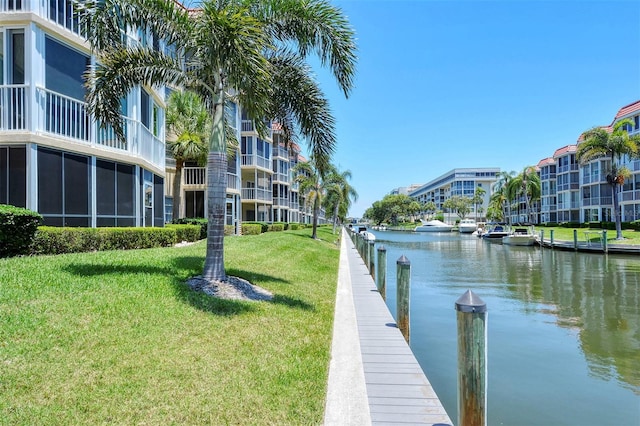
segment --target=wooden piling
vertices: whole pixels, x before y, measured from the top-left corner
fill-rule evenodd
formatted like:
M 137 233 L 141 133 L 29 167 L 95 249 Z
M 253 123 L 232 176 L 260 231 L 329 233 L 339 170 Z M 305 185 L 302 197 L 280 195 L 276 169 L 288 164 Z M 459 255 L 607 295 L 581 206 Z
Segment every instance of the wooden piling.
M 607 240 L 607 231 L 605 228 L 602 232 L 602 244 L 604 253 L 608 253 Z
M 554 230 L 552 230 L 554 229 L 550 230 L 550 245 L 553 250 L 554 240 Z
M 369 241 L 370 245 L 369 246 L 369 253 L 368 257 L 369 261 L 368 267 L 374 281 L 375 283 L 375 241 L 371 240 L 373 241 Z
M 376 268 L 377 266 L 376 277 L 376 284 L 377 288 L 383 299 L 386 301 L 386 249 L 384 245 L 380 245 L 377 250 L 377 261 Z
M 578 242 L 577 229 L 574 229 L 573 232 L 574 246 L 574 248 L 577 252 L 578 248 Z
M 403 254 L 397 261 L 397 325 L 408 343 L 410 340 L 410 262 Z
M 544 240 L 544 230 L 542 229 L 539 234 L 540 236 L 540 245 L 543 246 Z
M 487 388 L 487 331 L 486 324 L 487 312 L 485 302 L 468 289 L 454 304 L 457 312 L 458 354 L 458 424 L 462 426 L 486 426 Z

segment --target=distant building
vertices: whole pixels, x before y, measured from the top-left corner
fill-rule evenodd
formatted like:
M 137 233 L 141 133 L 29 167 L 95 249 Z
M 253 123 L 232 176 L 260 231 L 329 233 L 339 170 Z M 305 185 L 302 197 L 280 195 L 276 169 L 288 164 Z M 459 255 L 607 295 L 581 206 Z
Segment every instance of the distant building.
M 491 194 L 492 186 L 496 182 L 500 169 L 498 168 L 461 168 L 454 169 L 427 183 L 411 191 L 408 195 L 415 199 L 421 203 L 434 202 L 438 210 L 444 210 L 443 203 L 449 198 L 456 196 L 462 196 L 472 198 L 475 194 L 477 188 L 482 188 L 485 192 L 482 204 L 478 206 L 478 212 L 472 205 L 472 212 L 468 217 L 473 219 L 480 220 L 486 212 Z M 451 216 L 448 220 L 452 221 L 456 219 Z
M 408 195 L 423 185 L 421 184 L 413 184 L 407 187 L 402 187 L 396 188 L 390 191 L 388 195 L 400 195 L 398 194 Z

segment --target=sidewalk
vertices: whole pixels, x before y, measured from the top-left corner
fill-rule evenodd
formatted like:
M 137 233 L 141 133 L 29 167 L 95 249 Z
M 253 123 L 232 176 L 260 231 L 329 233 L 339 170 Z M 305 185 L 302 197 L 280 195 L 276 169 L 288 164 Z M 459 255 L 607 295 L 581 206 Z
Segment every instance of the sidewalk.
M 395 424 L 452 425 L 451 421 L 408 345 L 401 334 L 385 303 L 377 291 L 373 280 L 347 232 L 343 229 L 342 236 L 332 347 L 324 425 L 372 425 Z

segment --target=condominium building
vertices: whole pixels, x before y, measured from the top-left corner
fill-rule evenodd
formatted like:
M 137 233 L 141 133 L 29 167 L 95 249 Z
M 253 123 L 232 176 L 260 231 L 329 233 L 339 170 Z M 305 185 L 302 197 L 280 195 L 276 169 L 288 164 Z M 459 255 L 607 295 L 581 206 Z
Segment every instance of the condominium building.
M 125 119 L 125 140 L 117 140 L 112 129 L 102 129 L 88 113 L 84 100 L 85 92 L 83 76 L 88 66 L 95 63 L 78 16 L 72 5 L 73 0 L 39 1 L 0 1 L 0 202 L 28 208 L 42 214 L 45 225 L 64 226 L 162 226 L 164 221 L 165 146 L 164 141 L 164 87 L 136 87 L 122 102 L 122 114 Z M 162 40 L 154 39 L 152 34 L 136 30 L 122 32 L 129 45 L 149 44 L 158 49 L 164 49 Z
M 472 211 L 469 217 L 478 220 L 482 218 L 487 209 L 491 193 L 492 185 L 496 182 L 500 169 L 498 168 L 460 168 L 452 170 L 429 182 L 410 192 L 409 196 L 416 199 L 419 203 L 434 202 L 438 210 L 444 210 L 443 203 L 448 199 L 454 196 L 462 196 L 472 198 L 475 194 L 477 188 L 481 188 L 485 191 L 482 204 L 478 205 L 478 211 L 474 210 L 476 206 L 472 206 Z M 455 221 L 456 217 L 452 214 L 444 218 L 450 222 Z

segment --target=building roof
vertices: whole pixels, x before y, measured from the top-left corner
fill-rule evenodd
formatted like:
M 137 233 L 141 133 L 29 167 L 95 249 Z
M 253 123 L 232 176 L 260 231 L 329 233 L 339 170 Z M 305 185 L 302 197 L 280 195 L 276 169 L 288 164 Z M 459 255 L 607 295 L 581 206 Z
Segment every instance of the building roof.
M 568 145 L 564 147 L 557 149 L 554 153 L 553 158 L 557 158 L 563 155 L 565 155 L 571 153 L 575 153 L 577 148 L 577 145 L 573 144 L 572 145 Z
M 556 163 L 556 161 L 555 159 L 551 157 L 547 157 L 547 158 L 540 160 L 537 166 L 538 167 L 543 167 L 547 165 L 552 165 Z
M 616 115 L 614 121 L 621 118 L 626 116 L 635 112 L 639 112 L 640 110 L 640 100 L 637 101 L 632 103 L 621 108 Z

